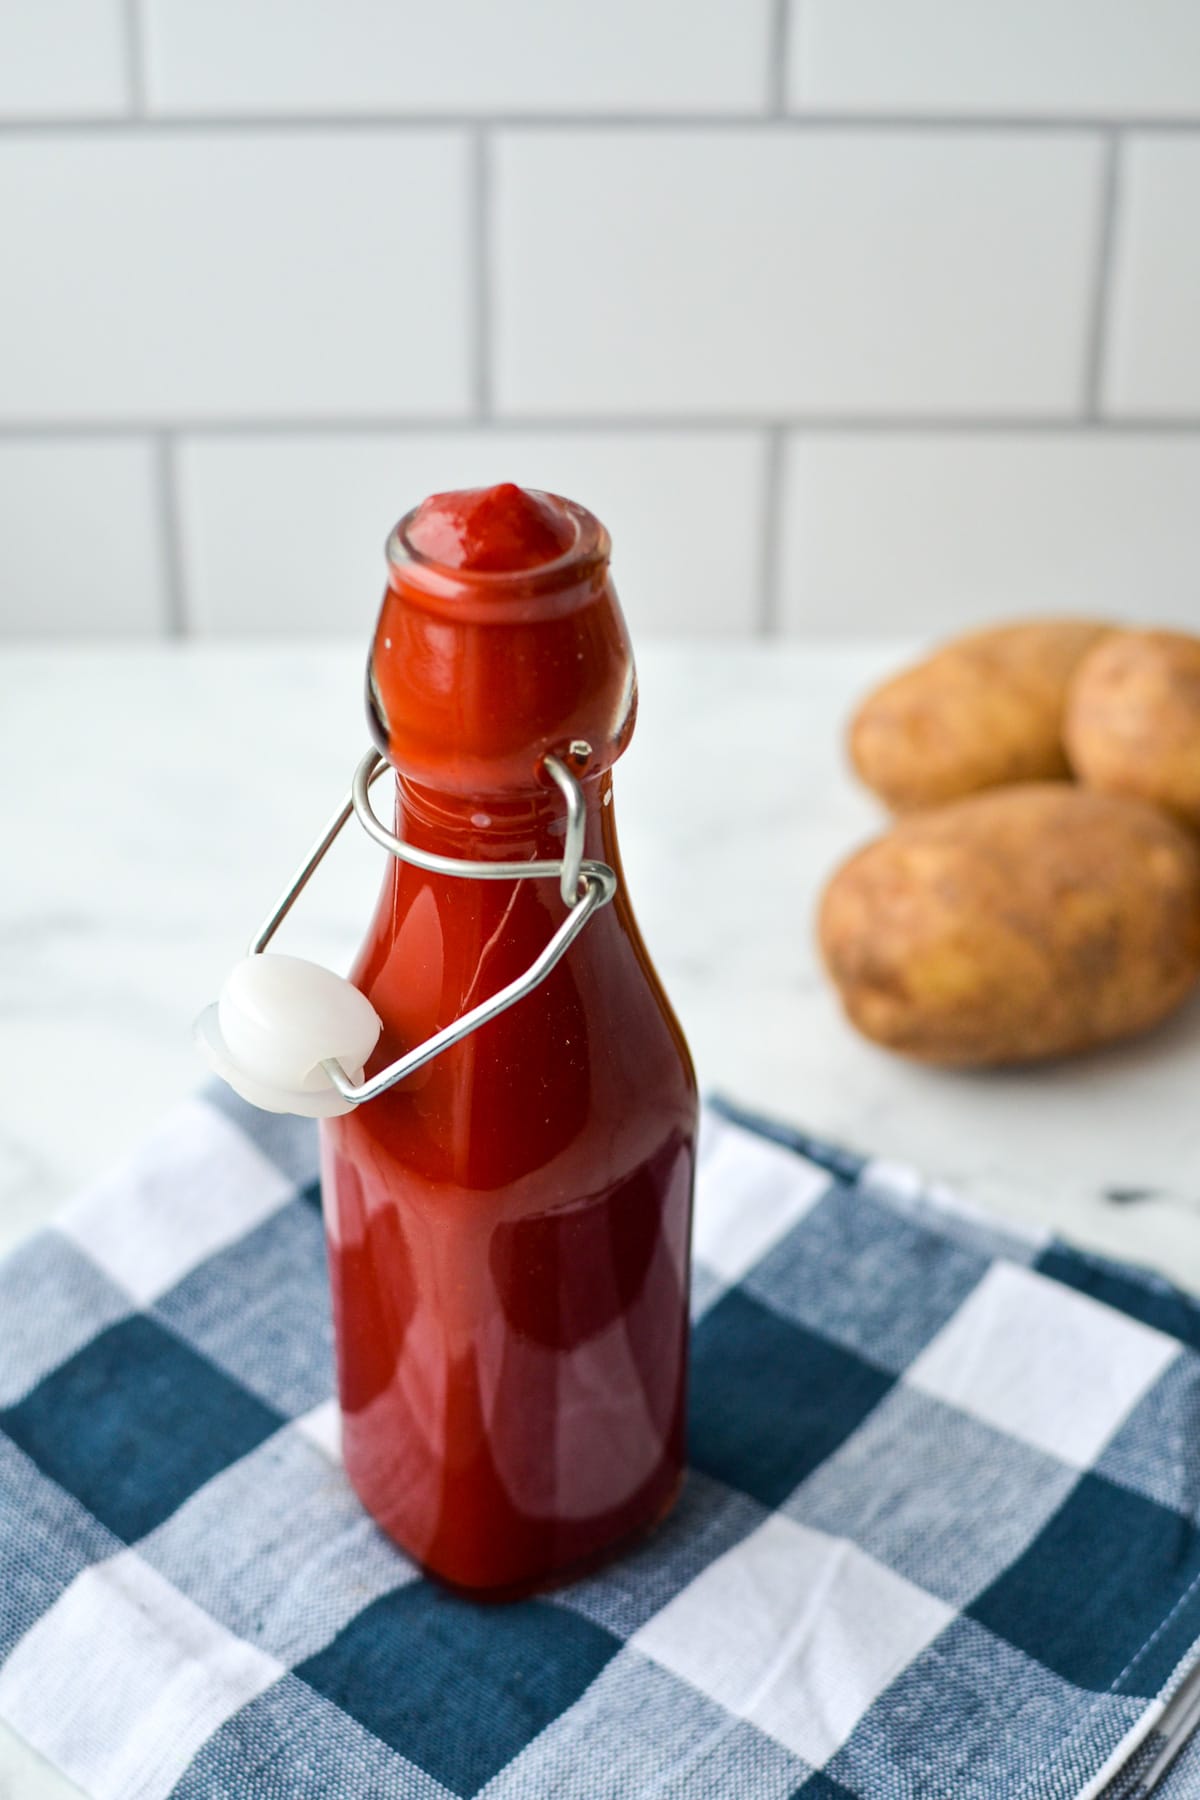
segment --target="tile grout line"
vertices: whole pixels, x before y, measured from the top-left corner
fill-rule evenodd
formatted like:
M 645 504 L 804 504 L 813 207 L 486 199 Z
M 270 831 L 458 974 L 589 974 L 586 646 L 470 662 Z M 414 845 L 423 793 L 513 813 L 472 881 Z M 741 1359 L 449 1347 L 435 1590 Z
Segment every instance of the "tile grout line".
M 169 431 L 160 431 L 154 438 L 156 496 L 161 550 L 164 636 L 173 640 L 185 639 L 190 635 L 183 560 L 178 498 L 178 477 L 175 436 Z
M 126 80 L 129 94 L 130 117 L 140 123 L 144 123 L 146 115 L 146 94 L 144 40 L 140 7 L 142 0 L 124 0 L 123 17 Z M 114 124 L 122 123 L 118 119 Z
M 196 131 L 278 133 L 396 132 L 434 134 L 451 130 L 510 129 L 577 133 L 640 130 L 655 132 L 748 131 L 765 134 L 848 132 L 863 135 L 878 132 L 993 134 L 1092 135 L 1125 130 L 1156 135 L 1200 135 L 1200 114 L 1167 117 L 1141 116 L 1017 114 L 918 114 L 901 112 L 793 111 L 774 116 L 759 108 L 701 112 L 521 112 L 337 113 L 314 114 L 279 112 L 149 114 L 143 118 L 60 115 L 0 121 L 0 137 L 115 135 L 135 125 L 152 134 Z
M 159 434 L 213 437 L 284 439 L 295 437 L 463 435 L 476 431 L 618 435 L 638 433 L 733 435 L 778 430 L 803 434 L 858 434 L 864 436 L 1020 436 L 1082 437 L 1136 435 L 1187 437 L 1200 434 L 1200 415 L 1107 414 L 1088 419 L 1077 415 L 948 415 L 831 413 L 576 413 L 557 415 L 491 411 L 485 418 L 471 415 L 335 415 L 227 418 L 180 415 L 169 421 L 151 418 L 77 418 L 0 420 L 0 443 L 135 437 Z
M 773 0 L 769 26 L 768 47 L 769 60 L 766 97 L 768 114 L 776 119 L 786 116 L 788 96 L 788 60 L 790 32 L 794 28 L 791 16 L 793 0 Z M 801 0 L 794 0 L 795 6 L 801 4 Z
M 493 263 L 491 249 L 492 143 L 490 130 L 485 126 L 473 133 L 471 143 L 471 174 L 467 224 L 468 237 L 467 254 L 471 311 L 470 335 L 471 390 L 475 413 L 480 421 L 489 419 L 492 411 L 492 369 Z
M 1094 425 L 1102 414 L 1103 387 L 1108 339 L 1115 252 L 1121 200 L 1121 167 L 1124 147 L 1122 133 L 1115 130 L 1106 139 L 1103 164 L 1099 223 L 1090 310 L 1086 329 L 1083 404 L 1084 417 Z
M 780 635 L 781 593 L 780 589 L 784 459 L 786 450 L 785 428 L 778 423 L 767 427 L 764 444 L 763 491 L 760 528 L 759 614 L 755 636 L 761 639 L 774 639 Z

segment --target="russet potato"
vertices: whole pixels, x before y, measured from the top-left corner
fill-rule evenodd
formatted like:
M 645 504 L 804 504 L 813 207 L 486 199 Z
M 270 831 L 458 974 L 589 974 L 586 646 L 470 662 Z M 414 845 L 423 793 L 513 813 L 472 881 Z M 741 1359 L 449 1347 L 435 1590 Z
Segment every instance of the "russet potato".
M 1193 828 L 1200 828 L 1200 637 L 1167 629 L 1115 632 L 1091 649 L 1078 666 L 1068 690 L 1064 734 L 1070 762 L 1081 781 L 1106 792 L 1136 796 L 1167 809 Z
M 822 899 L 818 927 L 822 953 L 849 1019 L 867 1037 L 892 1050 L 933 1063 L 962 1066 L 1019 1063 L 1098 1046 L 1150 1027 L 1180 1003 L 1200 976 L 1200 843 L 1166 815 L 1138 801 L 1053 782 L 1019 784 L 970 797 L 907 819 L 855 854 L 832 876 Z
M 899 673 L 873 691 L 857 709 L 849 730 L 849 755 L 860 777 L 893 812 L 905 812 L 932 806 L 981 789 L 1024 780 L 1066 778 L 1069 772 L 1062 741 L 1062 716 L 1068 682 L 1077 664 L 1109 628 L 1092 620 L 1060 619 L 1013 624 L 979 632 L 951 641 L 924 661 Z

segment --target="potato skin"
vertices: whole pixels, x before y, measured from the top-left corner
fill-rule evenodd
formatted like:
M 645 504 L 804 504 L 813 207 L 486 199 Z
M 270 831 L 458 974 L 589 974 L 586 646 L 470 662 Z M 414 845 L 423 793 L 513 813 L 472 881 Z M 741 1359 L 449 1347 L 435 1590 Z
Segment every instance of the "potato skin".
M 1070 761 L 1077 775 L 1090 786 L 1108 792 L 1135 796 L 1164 807 L 1193 828 L 1200 828 L 1200 637 L 1173 630 L 1115 632 L 1085 655 L 1069 685 L 1064 734 Z
M 821 902 L 818 929 L 821 951 L 850 1021 L 871 1040 L 908 1056 L 950 1067 L 1026 1062 L 1093 1047 L 1144 1030 L 1180 1003 L 1200 976 L 1200 845 L 1168 816 L 1140 802 L 1057 783 L 1030 783 L 981 794 L 908 819 L 852 856 L 831 878 Z
M 1077 664 L 1109 628 L 1090 620 L 1061 619 L 1019 623 L 978 632 L 950 641 L 924 661 L 897 674 L 866 697 L 852 719 L 847 738 L 851 760 L 862 781 L 894 812 L 908 812 L 941 803 L 984 788 L 1027 780 L 1065 778 L 1070 773 L 1062 744 L 1062 717 L 1068 682 Z

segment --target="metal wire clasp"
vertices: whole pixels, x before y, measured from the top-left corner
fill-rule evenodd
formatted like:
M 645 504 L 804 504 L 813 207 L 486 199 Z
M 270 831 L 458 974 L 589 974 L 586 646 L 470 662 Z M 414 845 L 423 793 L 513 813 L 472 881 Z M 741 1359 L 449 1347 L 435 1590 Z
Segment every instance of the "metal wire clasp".
M 464 879 L 493 880 L 557 879 L 569 914 L 538 956 L 519 977 L 370 1078 L 356 1084 L 338 1059 L 325 1060 L 321 1065 L 339 1094 L 354 1106 L 373 1099 L 527 995 L 553 969 L 593 915 L 612 900 L 618 885 L 615 872 L 608 864 L 582 857 L 586 821 L 583 795 L 578 781 L 560 758 L 547 752 L 541 763 L 564 797 L 568 819 L 562 860 L 485 862 L 444 857 L 412 846 L 389 830 L 376 815 L 370 800 L 370 785 L 390 765 L 373 749 L 359 761 L 347 799 L 330 822 L 248 946 L 249 955 L 262 954 L 353 813 L 370 836 L 394 857 L 431 872 Z

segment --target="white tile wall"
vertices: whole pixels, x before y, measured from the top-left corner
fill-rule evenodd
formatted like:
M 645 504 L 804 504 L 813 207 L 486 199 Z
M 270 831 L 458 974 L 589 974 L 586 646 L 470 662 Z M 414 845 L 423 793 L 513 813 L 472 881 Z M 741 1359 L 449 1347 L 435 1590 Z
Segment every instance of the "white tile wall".
M 4 0 L 0 7 L 0 118 L 19 119 L 45 115 L 102 116 L 122 113 L 128 105 L 126 42 L 121 0 Z
M 1121 213 L 1116 239 L 1105 404 L 1111 415 L 1200 416 L 1200 135 L 1134 139 L 1126 145 L 1121 172 Z
M 144 420 L 341 415 L 462 414 L 468 402 L 466 150 L 456 135 L 302 131 L 148 134 L 129 131 L 95 136 L 16 136 L 0 141 L 0 204 L 6 268 L 0 287 L 0 420 Z
M 1002 0 L 790 0 L 789 93 L 793 107 L 868 113 L 1098 117 L 1195 115 L 1200 109 L 1200 9 L 1193 0 Z
M 56 441 L 0 442 L 0 638 L 26 632 L 103 637 L 155 633 L 161 628 L 164 587 L 152 448 L 138 441 Z
M 501 407 L 560 417 L 574 412 L 785 415 L 791 412 L 1069 415 L 1080 403 L 1101 187 L 1100 144 L 1085 135 L 972 135 L 948 147 L 936 134 L 577 131 L 566 137 L 537 132 L 507 132 L 499 138 L 493 238 L 497 399 Z
M 1195 523 L 1200 494 L 1200 439 L 1184 436 L 954 432 L 931 434 L 799 434 L 789 444 L 784 485 L 781 608 L 783 628 L 791 634 L 837 635 L 883 629 L 947 632 L 1006 616 L 1075 612 L 1200 629 L 1200 536 Z
M 614 529 L 618 580 L 638 632 L 947 630 L 1014 606 L 1058 605 L 1193 619 L 1200 429 L 1200 0 L 508 0 L 0 0 L 0 633 L 365 631 L 379 591 L 381 537 L 397 511 L 428 489 L 506 476 L 559 487 L 592 504 Z M 90 583 L 64 581 L 63 540 L 72 521 L 91 541 Z
M 147 48 L 149 101 L 155 112 L 328 112 L 363 110 L 382 114 L 435 112 L 758 111 L 767 96 L 770 0 L 512 0 L 336 0 L 142 0 Z
M 614 574 L 631 629 L 643 636 L 672 631 L 689 636 L 751 633 L 758 623 L 763 452 L 756 433 L 474 432 L 399 436 L 209 437 L 186 441 L 181 450 L 182 523 L 189 579 L 186 610 L 196 630 L 205 634 L 352 633 L 366 644 L 384 585 L 383 541 L 398 517 L 430 490 L 510 479 L 583 498 L 608 525 L 614 539 Z

